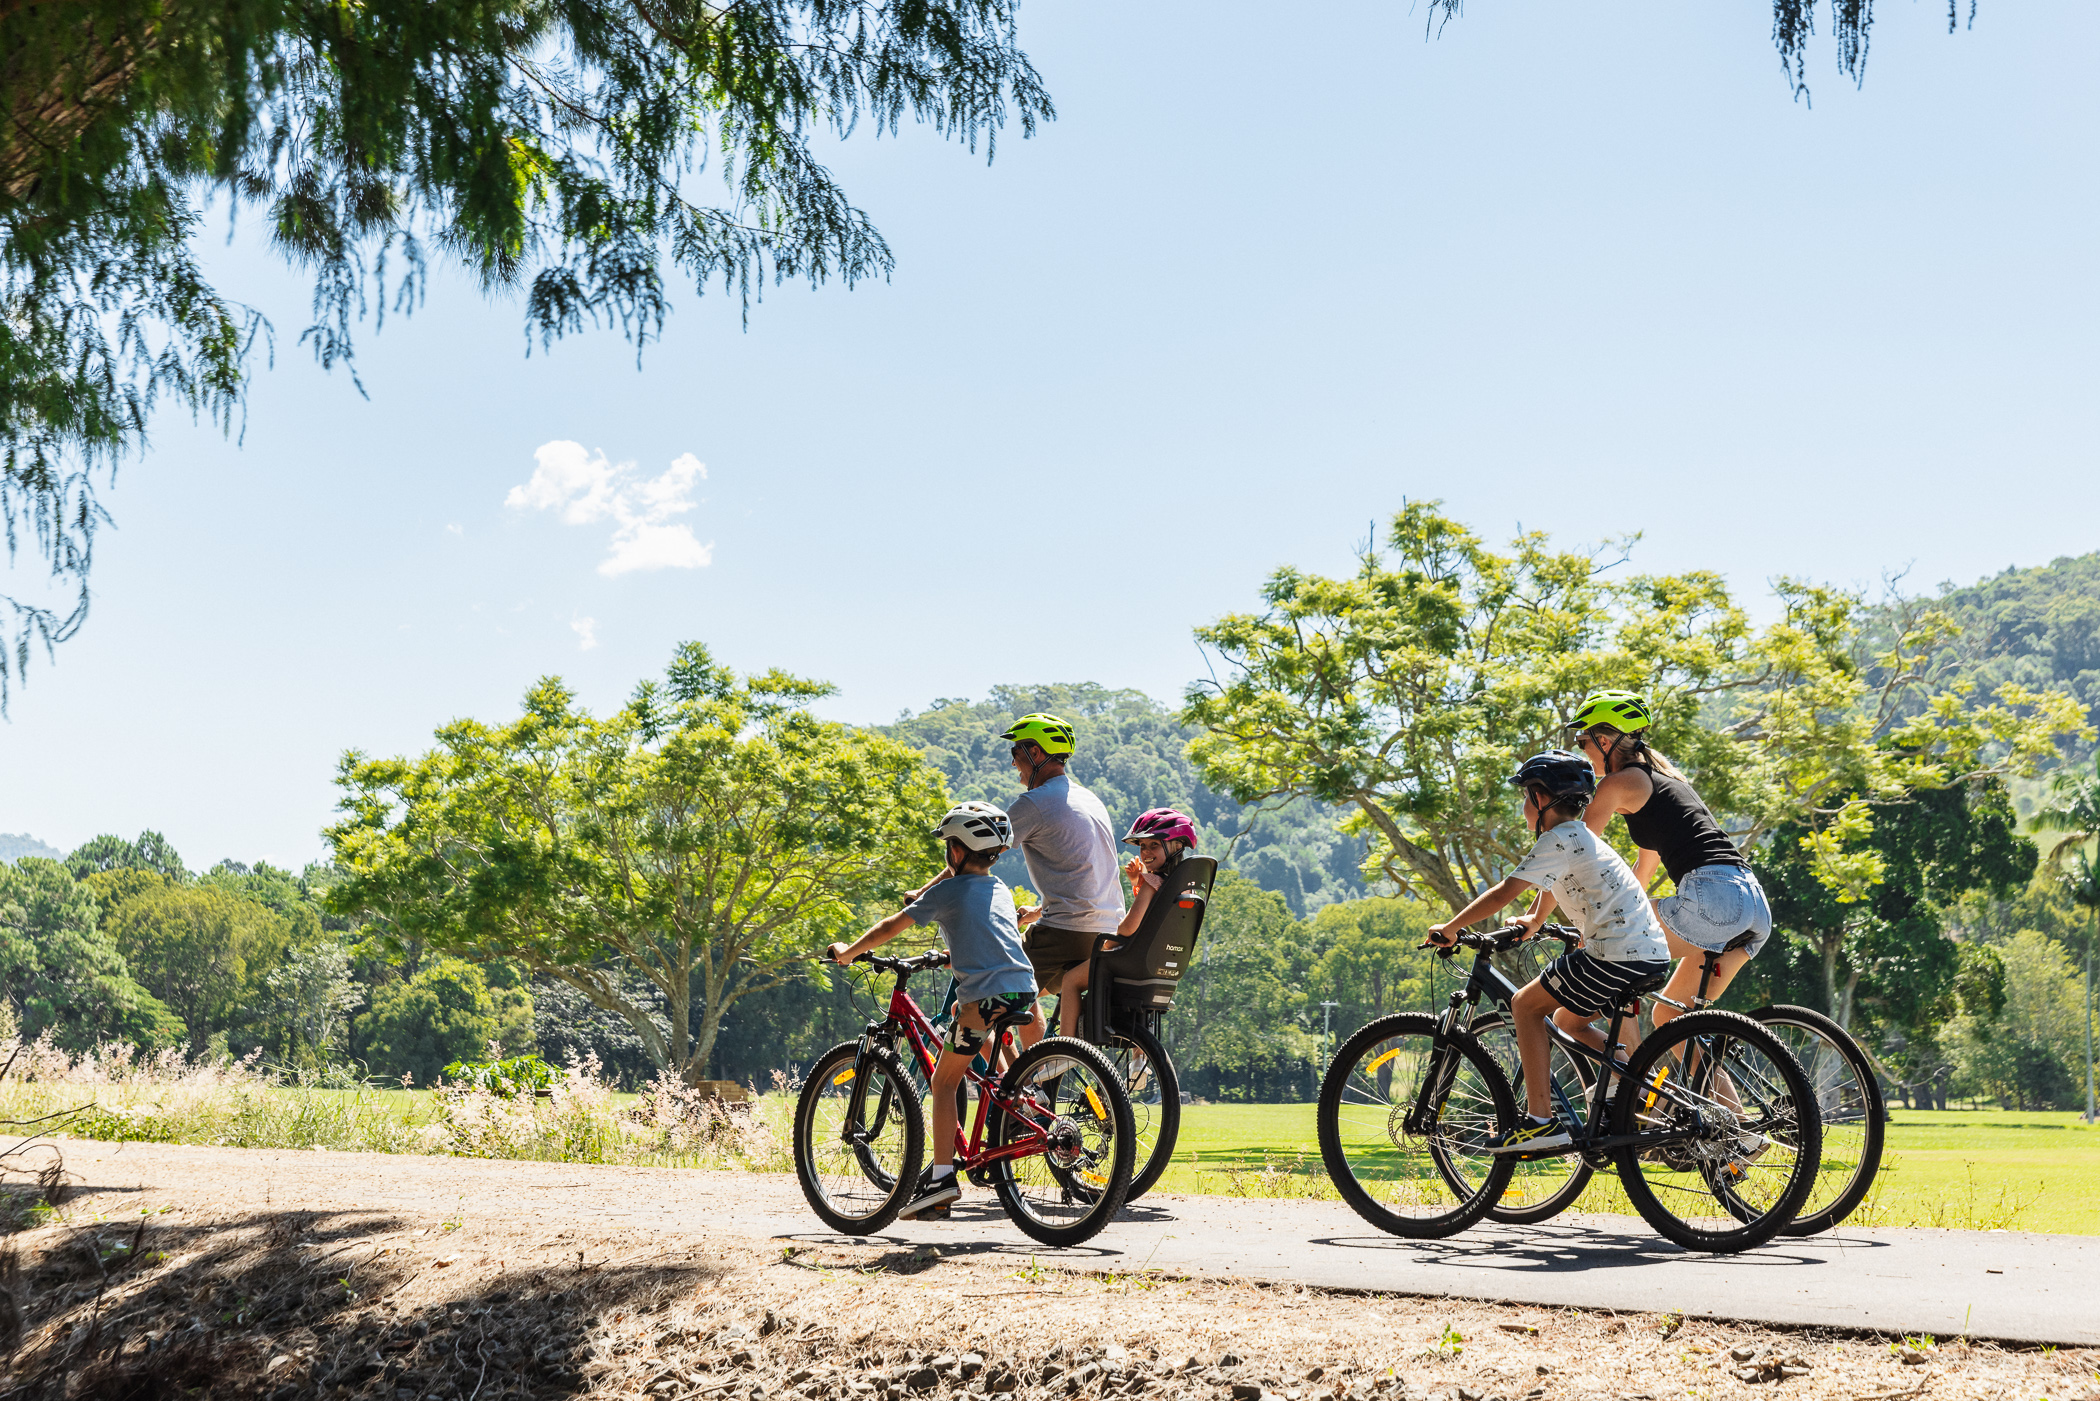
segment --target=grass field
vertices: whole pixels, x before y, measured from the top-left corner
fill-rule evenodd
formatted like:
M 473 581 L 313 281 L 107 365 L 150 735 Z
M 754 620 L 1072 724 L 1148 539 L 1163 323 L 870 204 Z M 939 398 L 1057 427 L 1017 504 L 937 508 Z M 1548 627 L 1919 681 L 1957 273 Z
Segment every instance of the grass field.
M 2027 1230 L 2054 1233 L 2100 1234 L 2100 1128 L 2083 1124 L 2077 1114 L 1898 1110 L 1888 1128 L 1883 1168 L 1875 1190 L 1851 1224 Z M 1222 1195 L 1333 1196 L 1320 1163 L 1312 1105 L 1311 1104 L 1185 1106 L 1175 1159 L 1158 1190 Z M 1624 1199 L 1606 1174 L 1584 1195 L 1583 1209 L 1625 1211 Z

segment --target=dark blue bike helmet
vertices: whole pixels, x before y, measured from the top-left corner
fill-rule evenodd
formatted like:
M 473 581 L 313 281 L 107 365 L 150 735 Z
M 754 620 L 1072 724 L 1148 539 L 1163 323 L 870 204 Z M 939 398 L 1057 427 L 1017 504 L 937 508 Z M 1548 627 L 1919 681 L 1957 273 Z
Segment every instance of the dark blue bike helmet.
M 1507 781 L 1513 786 L 1526 789 L 1538 788 L 1556 803 L 1570 802 L 1577 806 L 1585 806 L 1596 790 L 1596 777 L 1588 759 L 1571 751 L 1555 748 L 1527 759 Z

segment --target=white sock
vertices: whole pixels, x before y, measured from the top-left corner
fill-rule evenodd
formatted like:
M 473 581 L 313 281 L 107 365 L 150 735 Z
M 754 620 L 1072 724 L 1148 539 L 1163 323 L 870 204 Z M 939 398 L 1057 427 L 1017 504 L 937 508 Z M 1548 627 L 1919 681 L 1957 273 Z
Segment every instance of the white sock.
M 955 1170 L 953 1164 L 934 1164 L 931 1169 L 933 1179 L 937 1181 L 944 1177 L 949 1177 L 954 1175 Z

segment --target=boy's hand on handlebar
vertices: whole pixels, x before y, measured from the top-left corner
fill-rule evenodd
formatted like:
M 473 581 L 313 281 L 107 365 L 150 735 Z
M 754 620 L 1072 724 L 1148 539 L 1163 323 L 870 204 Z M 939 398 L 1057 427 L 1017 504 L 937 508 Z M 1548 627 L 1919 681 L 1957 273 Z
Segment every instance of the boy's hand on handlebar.
M 1448 925 L 1433 925 L 1428 929 L 1426 939 L 1422 947 L 1427 948 L 1438 948 L 1450 946 L 1452 940 L 1447 935 Z
M 1021 907 L 1017 912 L 1018 923 L 1023 927 L 1027 927 L 1040 919 L 1044 910 L 1041 905 Z
M 850 961 L 846 956 L 850 947 L 847 943 L 840 941 L 828 945 L 825 951 L 825 957 L 842 966 L 846 966 Z

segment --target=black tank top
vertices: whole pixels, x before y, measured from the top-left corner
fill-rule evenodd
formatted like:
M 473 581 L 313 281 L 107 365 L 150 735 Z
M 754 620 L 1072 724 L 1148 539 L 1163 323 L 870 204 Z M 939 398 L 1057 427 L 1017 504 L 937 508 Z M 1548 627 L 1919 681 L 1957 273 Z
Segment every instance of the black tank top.
M 1735 844 L 1725 834 L 1689 784 L 1665 774 L 1651 771 L 1652 795 L 1638 811 L 1625 813 L 1628 832 L 1639 847 L 1657 852 L 1672 881 L 1679 882 L 1691 871 L 1709 865 L 1747 866 Z

